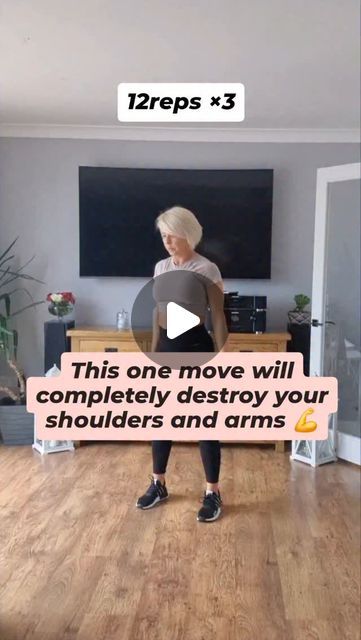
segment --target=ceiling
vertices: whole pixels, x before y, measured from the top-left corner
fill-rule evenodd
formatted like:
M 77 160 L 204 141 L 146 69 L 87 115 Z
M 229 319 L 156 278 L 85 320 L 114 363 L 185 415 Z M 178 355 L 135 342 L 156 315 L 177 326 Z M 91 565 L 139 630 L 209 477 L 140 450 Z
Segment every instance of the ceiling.
M 116 86 L 121 82 L 243 82 L 246 90 L 246 119 L 237 127 L 265 129 L 349 129 L 359 127 L 359 0 L 192 0 L 76 0 L 0 0 L 0 123 L 25 124 L 116 126 Z

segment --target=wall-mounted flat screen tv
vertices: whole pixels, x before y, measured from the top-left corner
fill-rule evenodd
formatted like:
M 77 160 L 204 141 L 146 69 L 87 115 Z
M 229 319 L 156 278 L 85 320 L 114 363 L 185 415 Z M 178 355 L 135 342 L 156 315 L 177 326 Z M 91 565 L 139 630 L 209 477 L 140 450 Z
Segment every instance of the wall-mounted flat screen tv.
M 159 213 L 172 206 L 179 205 L 193 211 L 203 228 L 203 240 L 195 250 L 217 264 L 224 278 L 235 279 L 269 279 L 271 275 L 271 250 L 273 170 L 194 170 L 146 169 L 89 167 L 79 167 L 80 244 L 80 276 L 105 277 L 153 277 L 155 263 L 168 255 L 163 246 L 159 233 L 155 228 L 155 220 Z

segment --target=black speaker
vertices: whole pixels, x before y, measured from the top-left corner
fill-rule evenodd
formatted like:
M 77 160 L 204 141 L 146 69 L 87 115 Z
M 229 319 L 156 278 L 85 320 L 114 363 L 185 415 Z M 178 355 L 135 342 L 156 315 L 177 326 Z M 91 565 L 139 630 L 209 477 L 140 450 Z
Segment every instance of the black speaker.
M 304 362 L 303 370 L 305 376 L 309 376 L 310 360 L 310 344 L 311 326 L 306 324 L 301 325 L 290 323 L 287 325 L 287 329 L 291 336 L 291 340 L 287 342 L 287 352 L 299 352 L 303 354 Z
M 66 333 L 67 331 L 75 326 L 75 321 L 66 321 L 52 320 L 44 323 L 44 373 L 50 369 L 55 364 L 60 369 L 61 361 L 60 363 L 61 354 L 65 352 L 71 352 L 71 347 L 70 338 L 67 338 Z

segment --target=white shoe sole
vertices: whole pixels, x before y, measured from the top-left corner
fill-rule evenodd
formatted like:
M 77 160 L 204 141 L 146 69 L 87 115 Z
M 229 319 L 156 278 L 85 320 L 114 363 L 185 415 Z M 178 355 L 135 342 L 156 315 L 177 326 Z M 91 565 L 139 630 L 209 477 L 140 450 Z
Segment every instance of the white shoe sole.
M 153 503 L 149 505 L 144 507 L 140 505 L 137 502 L 135 506 L 140 509 L 145 510 L 152 508 L 161 502 L 162 502 L 168 499 L 169 497 L 170 496 L 166 496 L 162 498 L 161 499 L 158 495 L 157 497 Z
M 218 508 L 216 514 L 211 518 L 204 519 L 202 518 L 197 517 L 197 521 L 202 522 L 210 522 L 214 521 L 219 518 L 219 517 L 221 514 L 221 510 L 222 509 Z

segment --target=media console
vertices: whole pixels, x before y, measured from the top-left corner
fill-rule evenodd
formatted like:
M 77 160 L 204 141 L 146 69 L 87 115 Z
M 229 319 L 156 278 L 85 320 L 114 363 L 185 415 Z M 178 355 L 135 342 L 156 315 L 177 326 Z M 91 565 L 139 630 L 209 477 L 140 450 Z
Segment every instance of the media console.
M 132 331 L 121 331 L 109 326 L 82 326 L 67 330 L 67 336 L 71 339 L 71 352 L 125 352 L 150 351 L 152 330 L 141 329 L 137 331 L 137 342 Z M 230 333 L 227 340 L 227 347 L 229 351 L 236 352 L 287 352 L 287 342 L 292 339 L 288 332 L 276 333 L 266 333 L 260 334 Z M 276 452 L 283 452 L 285 448 L 284 441 L 257 441 L 256 444 L 265 443 L 274 444 Z

